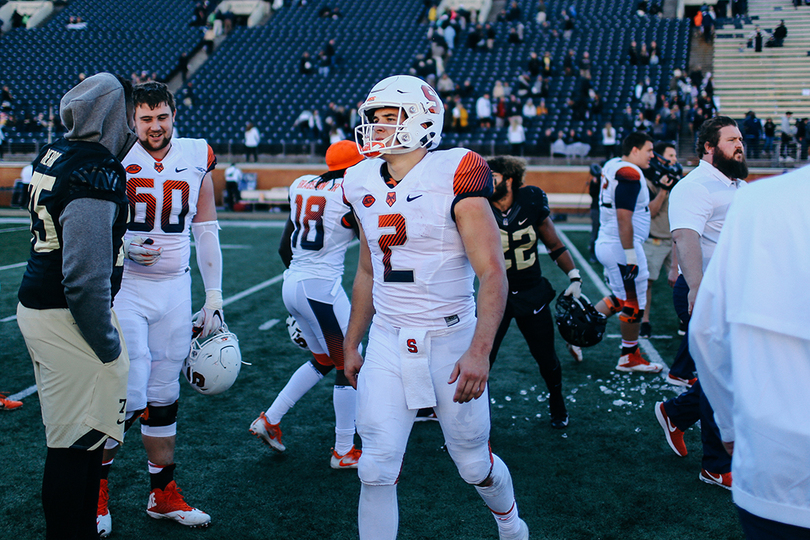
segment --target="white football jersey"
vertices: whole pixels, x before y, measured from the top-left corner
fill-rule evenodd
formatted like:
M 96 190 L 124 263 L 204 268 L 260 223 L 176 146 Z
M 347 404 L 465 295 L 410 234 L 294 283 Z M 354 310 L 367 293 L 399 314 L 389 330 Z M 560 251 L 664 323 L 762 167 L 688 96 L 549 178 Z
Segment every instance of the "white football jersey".
M 330 279 L 340 278 L 344 271 L 344 259 L 347 248 L 354 235 L 353 230 L 343 224 L 343 217 L 352 210 L 343 201 L 342 178 L 333 179 L 316 185 L 321 176 L 305 175 L 294 180 L 290 187 L 289 194 L 291 210 L 290 218 L 294 225 L 291 241 L 291 245 L 293 257 L 286 275 L 293 273 L 301 279 L 313 278 Z
M 454 325 L 460 318 L 471 318 L 475 310 L 473 282 L 474 273 L 467 256 L 452 213 L 456 201 L 468 196 L 488 196 L 492 191 L 492 175 L 486 162 L 480 155 L 465 149 L 457 149 L 429 152 L 393 189 L 388 186 L 382 176 L 381 169 L 385 163 L 382 159 L 369 159 L 347 170 L 343 186 L 346 199 L 355 212 L 368 241 L 373 269 L 373 299 L 376 315 L 392 326 L 400 328 L 414 327 L 437 329 Z
M 190 224 L 197 211 L 197 204 L 203 177 L 216 166 L 216 159 L 209 145 L 202 139 L 173 138 L 169 152 L 162 161 L 156 161 L 139 143 L 134 145 L 124 160 L 123 165 L 127 172 L 127 195 L 129 202 L 130 213 L 125 242 L 136 236 L 153 239 L 154 247 L 163 247 L 161 259 L 153 266 L 144 266 L 125 259 L 124 273 L 155 279 L 170 276 L 179 276 L 186 272 L 189 266 L 190 250 Z
M 639 167 L 620 158 L 613 158 L 605 164 L 602 170 L 601 185 L 599 200 L 600 206 L 600 227 L 597 239 L 602 242 L 620 242 L 615 200 L 615 191 L 620 181 L 639 182 L 640 190 L 636 200 L 632 219 L 634 238 L 634 242 L 644 243 L 649 236 L 650 224 L 650 214 L 648 206 L 650 202 L 649 191 L 642 171 Z

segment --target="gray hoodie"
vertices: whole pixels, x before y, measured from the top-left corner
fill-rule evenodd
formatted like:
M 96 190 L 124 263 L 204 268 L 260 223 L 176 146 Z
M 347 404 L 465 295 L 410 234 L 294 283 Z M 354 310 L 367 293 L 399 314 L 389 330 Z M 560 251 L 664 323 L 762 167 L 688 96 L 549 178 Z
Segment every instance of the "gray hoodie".
M 120 355 L 122 348 L 118 334 L 111 321 L 112 292 L 110 286 L 114 258 L 111 232 L 119 215 L 119 207 L 112 201 L 86 197 L 69 202 L 60 216 L 60 223 L 63 227 L 62 282 L 69 308 L 83 336 L 102 362 L 111 362 Z M 95 142 L 105 146 L 120 162 L 137 140 L 130 127 L 133 116 L 131 99 L 127 102 L 124 88 L 117 78 L 108 73 L 101 73 L 88 78 L 68 92 L 61 101 L 61 117 L 68 131 L 64 137 L 69 141 Z M 98 185 L 120 181 L 111 171 L 100 167 L 100 163 L 89 163 L 80 171 L 90 183 Z

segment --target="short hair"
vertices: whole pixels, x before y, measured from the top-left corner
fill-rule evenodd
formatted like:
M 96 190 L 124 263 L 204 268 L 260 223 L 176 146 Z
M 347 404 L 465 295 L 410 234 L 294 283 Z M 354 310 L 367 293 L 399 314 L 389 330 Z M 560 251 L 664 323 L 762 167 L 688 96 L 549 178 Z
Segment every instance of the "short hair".
M 637 131 L 629 134 L 622 142 L 622 156 L 629 156 L 634 148 L 642 149 L 647 142 L 653 142 L 652 137 L 647 132 Z
M 715 147 L 719 144 L 720 132 L 723 127 L 732 126 L 736 128 L 737 124 L 735 120 L 727 116 L 715 116 L 705 121 L 701 126 L 699 130 L 696 150 L 700 158 L 706 154 L 705 148 L 705 144 L 708 143 L 710 147 Z
M 677 152 L 677 147 L 673 142 L 669 141 L 658 141 L 654 146 L 654 151 L 661 155 L 669 148 L 674 148 Z
M 526 168 L 526 160 L 512 156 L 497 156 L 488 160 L 487 162 L 492 172 L 501 174 L 505 179 L 512 178 L 513 182 L 512 187 L 514 191 L 522 186 Z
M 134 86 L 133 91 L 133 101 L 136 108 L 140 105 L 148 105 L 150 109 L 154 109 L 163 103 L 167 104 L 173 114 L 176 109 L 173 95 L 166 84 L 154 81 L 143 83 Z

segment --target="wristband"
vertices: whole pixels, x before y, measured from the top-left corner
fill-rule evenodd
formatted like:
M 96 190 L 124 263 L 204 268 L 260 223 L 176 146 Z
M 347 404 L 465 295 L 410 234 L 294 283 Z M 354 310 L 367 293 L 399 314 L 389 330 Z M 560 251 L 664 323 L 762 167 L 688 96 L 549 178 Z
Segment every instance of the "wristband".
M 571 282 L 572 281 L 581 281 L 580 271 L 576 268 L 575 268 L 571 270 L 567 274 Z

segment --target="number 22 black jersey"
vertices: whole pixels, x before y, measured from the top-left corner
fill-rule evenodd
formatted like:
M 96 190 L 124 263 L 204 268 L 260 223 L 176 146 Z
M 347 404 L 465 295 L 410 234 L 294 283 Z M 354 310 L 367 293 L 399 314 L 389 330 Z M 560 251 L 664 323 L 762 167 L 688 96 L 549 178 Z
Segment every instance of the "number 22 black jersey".
M 551 214 L 547 196 L 540 188 L 533 186 L 523 186 L 515 194 L 513 204 L 505 214 L 491 204 L 500 231 L 510 291 L 516 291 L 529 289 L 537 285 L 542 275 L 537 253 L 537 243 L 539 236 L 539 229 L 543 222 Z

